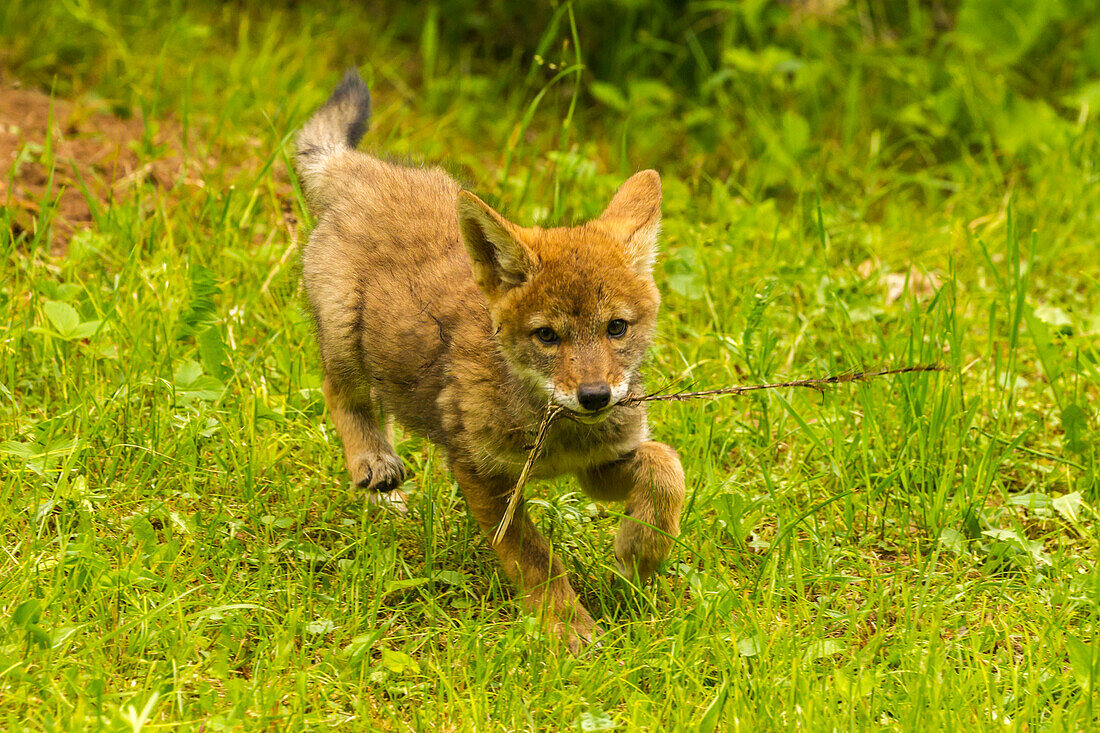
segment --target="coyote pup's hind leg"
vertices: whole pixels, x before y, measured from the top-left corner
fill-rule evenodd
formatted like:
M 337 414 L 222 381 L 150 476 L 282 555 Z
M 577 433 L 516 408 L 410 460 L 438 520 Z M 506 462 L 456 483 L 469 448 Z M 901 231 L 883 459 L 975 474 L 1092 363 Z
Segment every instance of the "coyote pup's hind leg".
M 384 426 L 377 400 L 373 399 L 368 388 L 359 388 L 353 391 L 340 390 L 330 377 L 326 377 L 323 389 L 326 403 L 343 443 L 348 466 L 354 484 L 373 492 L 391 492 L 399 487 L 405 481 L 405 471 L 403 463 L 393 448 L 393 421 L 389 418 Z

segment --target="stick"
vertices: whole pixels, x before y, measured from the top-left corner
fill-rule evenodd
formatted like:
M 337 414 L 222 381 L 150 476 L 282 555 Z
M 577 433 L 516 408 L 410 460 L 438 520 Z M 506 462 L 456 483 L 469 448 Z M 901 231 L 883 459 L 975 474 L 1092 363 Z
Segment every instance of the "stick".
M 873 371 L 850 372 L 822 378 L 814 378 L 775 383 L 739 386 L 701 391 L 666 394 L 653 393 L 646 395 L 628 396 L 615 406 L 633 407 L 646 402 L 675 402 L 744 394 L 749 392 L 792 387 L 802 387 L 823 391 L 825 387 L 865 381 L 882 376 L 923 372 L 945 371 L 945 367 L 938 364 L 931 364 Z M 540 453 L 552 423 L 567 410 L 551 401 L 547 405 L 537 431 L 535 441 L 510 496 L 506 510 L 492 538 L 492 542 L 495 546 L 502 540 L 514 516 L 534 464 Z
M 634 406 L 643 402 L 658 401 L 684 401 L 694 399 L 707 399 L 720 396 L 737 395 L 755 391 L 791 387 L 804 387 L 822 391 L 824 387 L 847 383 L 860 382 L 881 376 L 921 372 L 944 371 L 946 367 L 936 364 L 863 372 L 850 372 L 828 377 L 807 379 L 776 383 L 741 386 L 692 392 L 679 392 L 671 394 L 652 394 L 640 396 L 629 396 L 618 404 L 625 406 Z
M 530 451 L 512 492 L 505 512 L 492 540 L 493 545 L 499 544 L 511 523 L 513 517 L 522 496 L 522 492 L 533 466 L 541 450 L 552 423 L 565 409 L 552 401 L 548 402 L 536 435 L 535 442 Z

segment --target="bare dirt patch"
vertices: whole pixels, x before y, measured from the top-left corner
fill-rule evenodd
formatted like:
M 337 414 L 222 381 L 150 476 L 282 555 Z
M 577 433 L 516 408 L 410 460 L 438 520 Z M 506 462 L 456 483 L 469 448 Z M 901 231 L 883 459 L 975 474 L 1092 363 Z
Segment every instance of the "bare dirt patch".
M 162 123 L 156 125 L 158 131 L 150 135 L 141 118 L 124 119 L 107 113 L 99 103 L 53 98 L 41 91 L 0 85 L 0 165 L 5 173 L 0 181 L 0 203 L 11 212 L 12 233 L 34 232 L 49 221 L 49 243 L 54 252 L 62 255 L 73 232 L 95 225 L 90 199 L 98 210 L 110 203 L 118 190 L 136 182 L 151 180 L 158 186 L 170 187 L 186 173 L 177 135 Z M 52 218 L 42 215 L 51 208 L 55 208 Z M 47 135 L 51 146 L 47 154 Z

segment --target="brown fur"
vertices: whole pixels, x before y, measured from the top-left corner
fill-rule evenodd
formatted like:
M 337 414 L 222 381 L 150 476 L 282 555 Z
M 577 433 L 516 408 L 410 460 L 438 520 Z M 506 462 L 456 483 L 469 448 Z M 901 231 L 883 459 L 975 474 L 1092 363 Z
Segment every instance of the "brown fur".
M 626 181 L 602 216 L 579 227 L 543 229 L 513 225 L 439 169 L 398 166 L 353 150 L 370 109 L 363 82 L 349 74 L 330 102 L 309 121 L 298 137 L 297 167 L 318 222 L 303 253 L 303 279 L 315 319 L 325 374 L 325 397 L 344 446 L 353 481 L 373 492 L 391 492 L 405 479 L 383 413 L 443 447 L 474 519 L 489 533 L 500 520 L 549 398 L 574 410 L 576 419 L 555 422 L 533 472 L 537 478 L 574 472 L 586 492 L 599 501 L 625 501 L 627 514 L 615 544 L 621 571 L 640 581 L 652 574 L 678 532 L 685 480 L 675 450 L 649 439 L 644 407 L 614 407 L 629 392 L 641 392 L 640 367 L 653 333 L 660 298 L 650 273 L 660 221 L 660 177 L 645 170 Z M 496 549 L 505 569 L 533 606 L 541 606 L 572 647 L 592 637 L 596 626 L 570 586 L 561 563 L 521 508 Z M 576 402 L 579 385 L 606 385 L 612 405 L 594 412 Z M 539 328 L 552 328 L 560 340 L 549 345 L 535 336 Z M 610 336 L 614 319 L 628 322 L 626 334 Z

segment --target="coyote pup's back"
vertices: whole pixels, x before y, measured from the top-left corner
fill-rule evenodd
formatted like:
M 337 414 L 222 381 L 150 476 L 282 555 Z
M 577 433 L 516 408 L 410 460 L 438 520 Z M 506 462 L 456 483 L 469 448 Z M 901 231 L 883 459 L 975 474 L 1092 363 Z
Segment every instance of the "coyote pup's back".
M 349 72 L 328 103 L 304 126 L 297 138 L 296 166 L 317 224 L 303 253 L 303 278 L 316 324 L 325 373 L 325 398 L 342 439 L 353 480 L 374 500 L 403 506 L 404 466 L 393 450 L 390 417 L 442 445 L 474 517 L 487 532 L 496 527 L 548 399 L 568 409 L 572 419 L 555 423 L 535 471 L 539 477 L 573 472 L 593 498 L 626 502 L 628 516 L 615 543 L 622 573 L 643 578 L 652 573 L 677 531 L 684 479 L 674 450 L 649 441 L 644 409 L 617 404 L 643 386 L 638 370 L 653 334 L 659 298 L 651 273 L 660 219 L 660 180 L 652 170 L 639 173 L 623 184 L 602 217 L 576 228 L 519 228 L 438 169 L 397 166 L 354 150 L 370 118 L 370 95 L 356 72 Z M 533 602 L 546 601 L 552 619 L 572 643 L 591 636 L 594 622 L 577 602 L 559 562 L 522 512 L 496 548 L 505 567 Z

